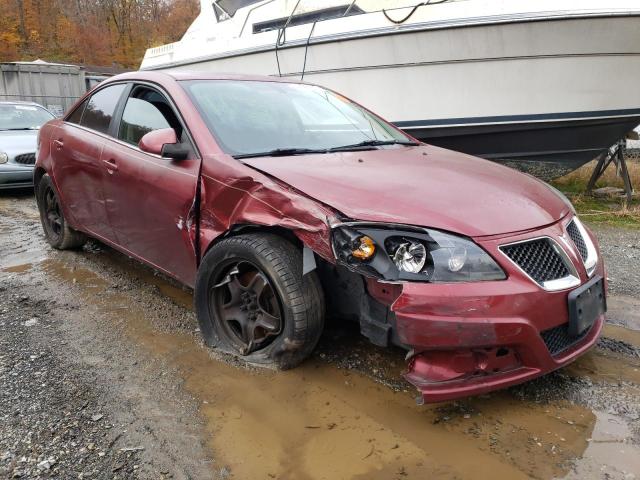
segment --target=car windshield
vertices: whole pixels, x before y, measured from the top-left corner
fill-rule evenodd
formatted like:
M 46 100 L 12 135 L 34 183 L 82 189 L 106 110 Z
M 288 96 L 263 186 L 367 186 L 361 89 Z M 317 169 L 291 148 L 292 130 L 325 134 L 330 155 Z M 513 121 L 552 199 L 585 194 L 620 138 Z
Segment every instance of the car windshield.
M 338 94 L 317 86 L 302 84 L 261 81 L 215 80 L 184 81 L 187 90 L 199 110 L 212 133 L 226 152 L 237 157 L 267 154 L 275 152 L 297 154 L 328 151 L 334 149 L 362 148 L 397 143 L 415 144 L 413 140 L 386 122 Z
M 37 130 L 45 123 L 55 117 L 44 109 L 33 105 L 23 104 L 8 104 L 0 105 L 0 130 Z

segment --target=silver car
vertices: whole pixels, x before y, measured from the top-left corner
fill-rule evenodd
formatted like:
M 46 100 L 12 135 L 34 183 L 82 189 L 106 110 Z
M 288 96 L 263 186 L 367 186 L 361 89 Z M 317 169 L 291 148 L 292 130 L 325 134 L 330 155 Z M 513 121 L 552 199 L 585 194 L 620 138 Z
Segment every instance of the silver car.
M 36 148 L 38 131 L 43 124 L 56 117 L 43 107 L 33 102 L 0 102 L 0 189 L 11 188 L 29 187 L 33 186 L 33 172 L 36 156 Z

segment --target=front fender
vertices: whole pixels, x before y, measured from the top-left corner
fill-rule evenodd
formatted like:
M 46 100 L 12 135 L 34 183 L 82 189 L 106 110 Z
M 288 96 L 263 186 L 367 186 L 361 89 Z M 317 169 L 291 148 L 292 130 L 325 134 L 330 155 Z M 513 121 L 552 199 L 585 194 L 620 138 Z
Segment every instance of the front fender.
M 328 207 L 256 171 L 254 175 L 230 175 L 222 180 L 219 175 L 213 176 L 203 171 L 201 179 L 199 231 L 200 251 L 204 253 L 219 239 L 227 235 L 237 226 L 244 225 L 275 227 L 288 230 L 304 244 L 327 261 L 334 262 L 331 246 L 329 225 L 337 218 L 337 213 Z

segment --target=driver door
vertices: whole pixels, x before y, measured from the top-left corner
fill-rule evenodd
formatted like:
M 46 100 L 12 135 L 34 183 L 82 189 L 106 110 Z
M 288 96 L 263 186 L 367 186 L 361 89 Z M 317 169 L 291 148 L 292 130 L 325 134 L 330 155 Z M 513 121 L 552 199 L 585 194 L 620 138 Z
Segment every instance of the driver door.
M 189 285 L 193 285 L 195 280 L 196 260 L 194 245 L 195 226 L 189 217 L 196 193 L 200 164 L 183 122 L 167 96 L 156 88 L 145 85 L 133 85 L 111 133 L 116 138 L 102 149 L 102 163 L 108 167 L 103 186 L 107 214 L 120 246 L 135 256 Z M 174 128 L 180 142 L 189 146 L 190 153 L 187 159 L 178 161 L 147 153 L 138 148 L 138 144 L 144 133 L 163 128 Z

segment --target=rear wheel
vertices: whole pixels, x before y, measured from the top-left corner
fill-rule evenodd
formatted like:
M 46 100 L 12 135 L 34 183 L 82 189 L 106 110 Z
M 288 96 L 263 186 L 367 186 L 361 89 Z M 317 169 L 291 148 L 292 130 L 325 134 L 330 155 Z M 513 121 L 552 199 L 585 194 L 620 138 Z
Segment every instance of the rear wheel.
M 51 246 L 57 249 L 67 249 L 78 248 L 84 245 L 88 238 L 83 234 L 70 228 L 63 214 L 58 195 L 49 174 L 45 174 L 40 180 L 36 187 L 36 198 L 39 210 L 41 221 L 46 239 Z
M 244 357 L 250 362 L 271 365 L 283 369 L 293 368 L 305 359 L 315 347 L 322 332 L 324 321 L 324 300 L 321 287 L 315 271 L 302 276 L 302 251 L 286 240 L 273 234 L 248 234 L 222 240 L 207 253 L 199 269 L 195 295 L 195 304 L 202 333 L 208 345 Z

